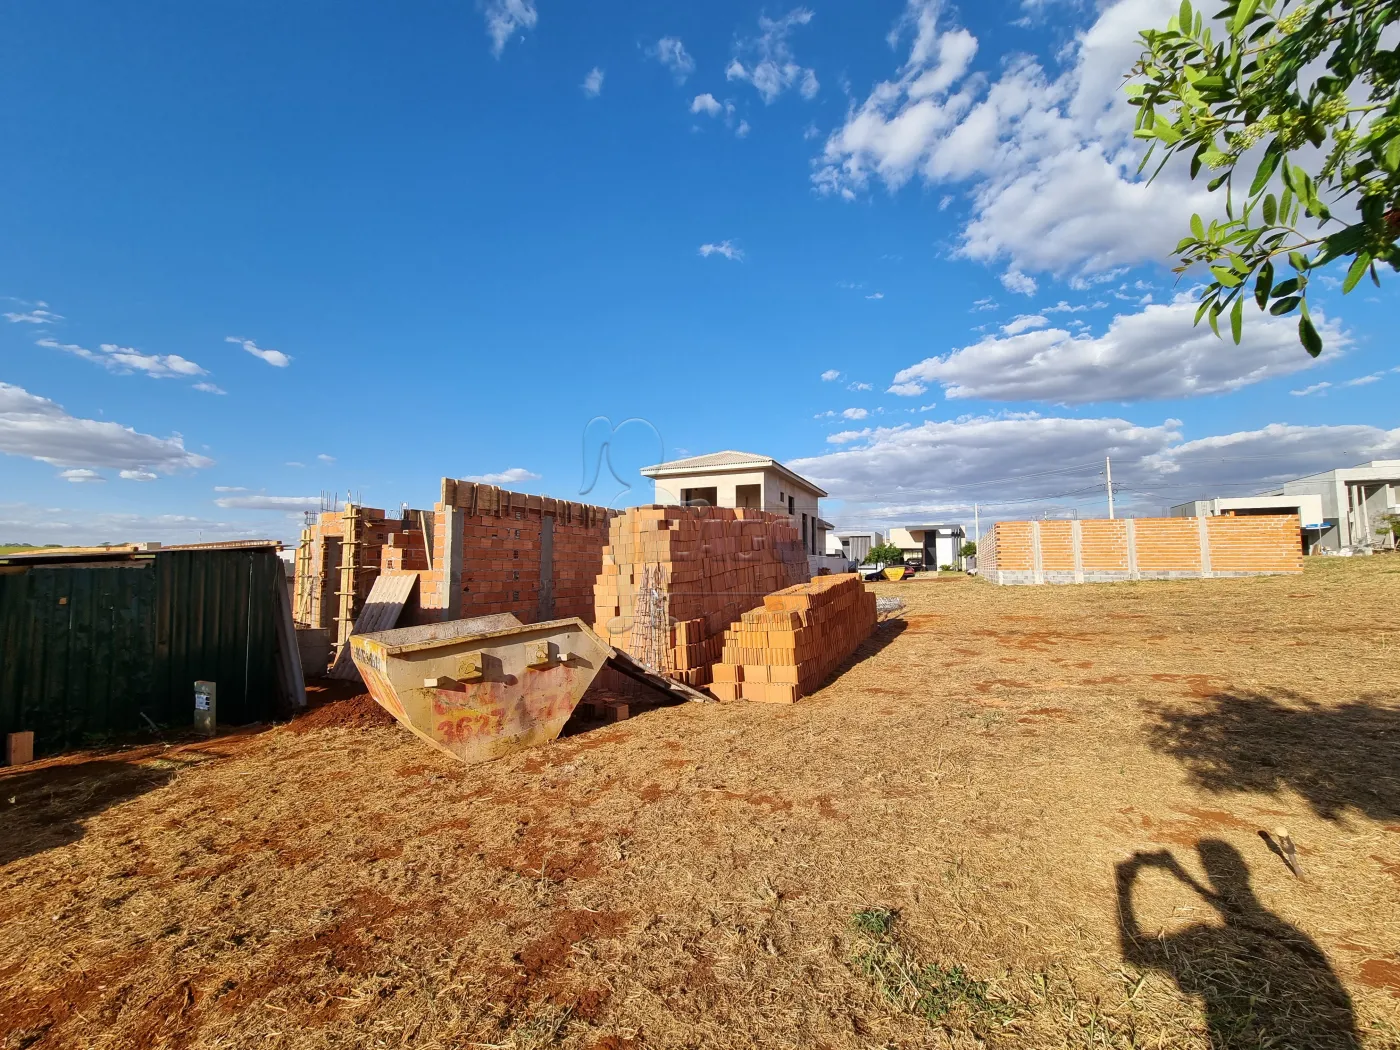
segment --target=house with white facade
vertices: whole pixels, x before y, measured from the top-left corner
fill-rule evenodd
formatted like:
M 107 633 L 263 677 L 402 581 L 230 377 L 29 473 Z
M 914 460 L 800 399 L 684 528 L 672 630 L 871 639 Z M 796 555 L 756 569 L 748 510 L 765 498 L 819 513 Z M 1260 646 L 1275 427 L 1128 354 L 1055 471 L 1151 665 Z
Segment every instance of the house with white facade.
M 906 562 L 917 562 L 929 569 L 936 569 L 944 565 L 951 565 L 960 571 L 964 566 L 964 559 L 960 552 L 967 539 L 962 524 L 915 525 L 891 528 L 888 541 L 902 551 Z
M 664 505 L 697 505 L 759 509 L 788 515 L 798 528 L 814 574 L 821 568 L 833 568 L 827 561 L 827 533 L 832 526 L 820 517 L 819 501 L 827 492 L 770 457 L 727 449 L 721 452 L 675 460 L 642 468 L 640 474 L 655 481 L 655 502 Z
M 1400 460 L 1376 460 L 1353 467 L 1334 469 L 1286 482 L 1282 487 L 1250 497 L 1232 497 L 1193 501 L 1170 508 L 1172 516 L 1193 517 L 1220 515 L 1299 514 L 1302 531 L 1301 541 L 1306 553 L 1352 549 L 1366 550 L 1392 546 L 1394 541 L 1376 533 L 1385 515 L 1400 512 Z

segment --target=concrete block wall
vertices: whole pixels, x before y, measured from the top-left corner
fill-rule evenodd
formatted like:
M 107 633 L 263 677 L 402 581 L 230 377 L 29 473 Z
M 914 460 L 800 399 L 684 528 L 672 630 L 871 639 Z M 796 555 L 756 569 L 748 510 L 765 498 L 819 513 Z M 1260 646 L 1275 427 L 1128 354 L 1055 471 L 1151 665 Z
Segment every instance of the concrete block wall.
M 432 569 L 420 572 L 419 599 L 425 619 L 453 619 L 508 612 L 527 623 L 573 616 L 592 622 L 594 581 L 601 568 L 609 521 L 619 512 L 607 508 L 510 491 L 490 485 L 443 478 L 440 500 L 434 509 Z
M 997 522 L 979 549 L 982 576 L 997 584 L 1088 583 L 1140 579 L 1194 578 L 1302 572 L 1301 523 L 1296 515 L 1012 522 Z

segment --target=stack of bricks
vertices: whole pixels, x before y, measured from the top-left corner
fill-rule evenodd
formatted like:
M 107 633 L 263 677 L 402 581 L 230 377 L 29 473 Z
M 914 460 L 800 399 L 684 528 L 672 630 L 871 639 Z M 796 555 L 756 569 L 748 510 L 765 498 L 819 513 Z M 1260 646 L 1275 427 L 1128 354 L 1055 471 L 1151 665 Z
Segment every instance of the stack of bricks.
M 766 595 L 809 578 L 810 571 L 799 533 L 788 516 L 740 508 L 654 506 L 633 508 L 613 519 L 594 591 L 594 629 L 611 644 L 642 660 L 648 651 L 665 653 L 657 670 L 695 687 L 709 683 L 711 666 L 720 658 L 723 632 L 738 616 L 760 604 Z M 645 578 L 654 582 L 661 592 L 662 606 L 658 620 L 638 621 L 638 594 Z
M 744 700 L 788 704 L 816 690 L 833 670 L 869 636 L 876 622 L 875 594 L 866 590 L 856 574 L 821 576 L 766 596 L 763 607 L 747 612 L 725 633 L 721 662 L 714 665 L 711 693 L 721 700 Z
M 434 509 L 433 571 L 420 573 L 421 604 L 444 620 L 509 612 L 525 623 L 576 616 L 587 621 L 592 610 L 593 582 L 601 565 L 609 520 L 618 512 L 602 507 L 509 491 L 492 485 L 443 478 L 441 499 Z

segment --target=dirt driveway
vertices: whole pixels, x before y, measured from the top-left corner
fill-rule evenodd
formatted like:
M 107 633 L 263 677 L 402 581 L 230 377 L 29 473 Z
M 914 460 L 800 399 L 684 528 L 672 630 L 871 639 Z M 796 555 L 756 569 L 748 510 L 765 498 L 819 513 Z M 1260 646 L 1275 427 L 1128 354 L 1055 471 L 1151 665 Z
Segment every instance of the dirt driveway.
M 1006 589 L 963 578 L 880 585 L 909 604 L 824 691 L 790 708 L 749 704 L 672 706 L 485 766 L 461 767 L 354 701 L 295 723 L 194 745 L 93 755 L 0 775 L 0 1047 L 524 1047 L 1243 1046 L 1400 1047 L 1400 558 L 1312 560 L 1304 577 Z M 1289 872 L 1274 832 L 1289 829 L 1303 877 Z

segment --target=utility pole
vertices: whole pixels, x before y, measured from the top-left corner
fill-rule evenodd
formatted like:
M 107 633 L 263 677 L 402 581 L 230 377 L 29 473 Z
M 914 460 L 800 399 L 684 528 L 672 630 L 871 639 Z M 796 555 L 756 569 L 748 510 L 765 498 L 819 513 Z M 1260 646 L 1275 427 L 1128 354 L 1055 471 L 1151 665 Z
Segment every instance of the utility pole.
M 1111 459 L 1106 456 L 1106 480 L 1108 500 L 1108 517 L 1111 521 L 1115 517 L 1114 508 L 1113 492 L 1111 474 Z
M 975 501 L 974 506 L 974 520 L 975 538 L 974 542 L 980 545 L 980 520 L 978 514 L 978 505 Z

